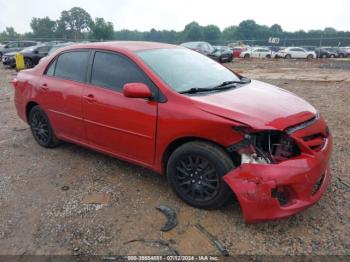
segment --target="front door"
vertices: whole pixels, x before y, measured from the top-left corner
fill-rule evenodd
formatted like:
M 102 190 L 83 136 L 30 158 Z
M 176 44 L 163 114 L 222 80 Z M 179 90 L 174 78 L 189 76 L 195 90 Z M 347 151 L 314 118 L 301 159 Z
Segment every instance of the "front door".
M 153 163 L 155 144 L 157 112 L 157 102 L 153 100 L 125 97 L 122 92 L 125 83 L 139 82 L 144 83 L 149 86 L 153 93 L 157 94 L 157 89 L 147 76 L 136 64 L 126 57 L 120 54 L 104 51 L 97 51 L 95 52 L 91 71 L 90 84 L 84 89 L 82 102 L 85 127 L 88 141 L 92 146 L 109 153 L 142 163 L 151 164 Z

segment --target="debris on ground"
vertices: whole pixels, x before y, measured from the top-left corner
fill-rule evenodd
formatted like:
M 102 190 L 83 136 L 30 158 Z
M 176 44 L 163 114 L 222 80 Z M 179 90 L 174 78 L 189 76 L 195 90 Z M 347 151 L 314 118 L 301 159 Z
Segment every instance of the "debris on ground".
M 173 255 L 178 256 L 180 255 L 178 251 L 171 245 L 170 241 L 168 241 L 160 239 L 145 239 L 141 238 L 143 239 L 135 239 L 127 241 L 123 243 L 124 245 L 129 244 L 135 242 L 142 242 L 140 243 L 155 245 L 153 244 L 159 245 L 165 247 L 171 252 L 169 255 Z
M 157 207 L 156 208 L 156 209 L 162 212 L 166 216 L 167 220 L 165 224 L 160 230 L 166 232 L 164 231 L 168 231 L 175 227 L 177 225 L 176 214 L 175 210 L 167 206 L 161 205 Z
M 224 256 L 229 256 L 229 254 L 227 250 L 221 242 L 213 235 L 208 231 L 200 224 L 197 223 L 196 226 L 197 229 L 207 236 L 207 237 L 211 242 L 217 249 L 223 257 Z

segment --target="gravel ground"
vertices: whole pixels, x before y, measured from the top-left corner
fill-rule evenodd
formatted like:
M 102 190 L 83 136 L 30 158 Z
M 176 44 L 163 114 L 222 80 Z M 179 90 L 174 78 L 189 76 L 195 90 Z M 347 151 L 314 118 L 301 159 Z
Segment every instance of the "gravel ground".
M 221 254 L 199 227 L 198 223 L 223 243 L 230 255 L 310 255 L 350 255 L 349 220 L 350 151 L 350 79 L 349 60 L 288 61 L 250 60 L 237 60 L 227 66 L 247 76 L 274 84 L 293 92 L 311 102 L 326 118 L 334 137 L 334 150 L 331 163 L 333 176 L 331 184 L 320 202 L 300 214 L 283 220 L 251 225 L 245 224 L 238 204 L 234 203 L 220 210 L 206 211 L 190 207 L 179 200 L 171 190 L 164 178 L 150 171 L 81 147 L 67 143 L 55 149 L 43 149 L 35 143 L 26 124 L 17 117 L 13 102 L 13 90 L 9 82 L 15 75 L 14 71 L 0 67 L 0 239 L 0 255 L 22 254 L 69 254 L 73 255 L 86 254 L 106 255 L 111 254 L 135 255 L 160 254 Z M 154 208 L 160 204 L 171 206 L 178 212 L 178 226 L 166 233 L 159 230 L 165 222 L 164 216 Z

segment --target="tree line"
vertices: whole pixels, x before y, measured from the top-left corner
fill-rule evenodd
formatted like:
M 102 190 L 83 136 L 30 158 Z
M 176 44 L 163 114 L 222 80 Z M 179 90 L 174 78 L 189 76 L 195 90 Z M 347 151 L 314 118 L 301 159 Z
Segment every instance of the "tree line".
M 338 31 L 331 27 L 328 27 L 323 30 L 311 30 L 307 31 L 301 30 L 293 32 L 284 31 L 280 25 L 276 24 L 271 26 L 259 25 L 253 20 L 244 20 L 238 26 L 233 25 L 228 27 L 221 31 L 219 27 L 215 25 L 202 26 L 195 21 L 186 25 L 183 31 L 165 30 L 157 30 L 153 28 L 149 31 L 128 30 L 126 29 L 115 31 L 113 23 L 108 21 L 101 17 L 92 18 L 90 14 L 82 8 L 78 7 L 74 7 L 69 10 L 62 11 L 59 20 L 53 20 L 48 17 L 41 18 L 33 17 L 30 24 L 32 31 L 24 34 L 18 34 L 12 26 L 0 33 L 0 40 L 27 39 L 36 39 L 41 40 L 58 39 L 78 41 L 88 40 L 97 41 L 120 40 L 133 40 L 154 41 L 172 43 L 179 43 L 189 41 L 207 41 L 214 44 L 219 44 L 237 41 L 244 41 L 248 43 L 263 44 L 267 44 L 268 37 L 277 37 L 281 39 L 280 45 L 287 45 L 289 41 L 293 41 L 301 45 L 320 43 L 332 45 L 350 45 L 350 31 Z

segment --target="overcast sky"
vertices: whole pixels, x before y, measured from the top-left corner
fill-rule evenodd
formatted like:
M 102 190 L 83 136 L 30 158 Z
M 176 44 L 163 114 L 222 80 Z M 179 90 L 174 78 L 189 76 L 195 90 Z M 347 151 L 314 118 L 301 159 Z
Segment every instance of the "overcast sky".
M 200 0 L 123 0 L 56 0 L 52 1 L 46 0 L 0 0 L 0 32 L 9 26 L 13 26 L 17 32 L 21 33 L 30 31 L 30 22 L 32 17 L 41 17 L 48 16 L 52 19 L 58 19 L 62 10 L 67 10 L 75 6 L 83 7 L 93 18 L 102 17 L 109 21 L 113 22 L 115 30 L 126 29 L 135 29 L 143 31 L 153 28 L 181 31 L 188 22 L 197 21 L 202 25 L 215 24 L 222 29 L 231 25 L 237 25 L 244 19 L 254 19 L 257 23 L 270 26 L 275 23 L 280 24 L 284 30 L 288 31 L 318 29 L 323 29 L 329 26 L 341 30 L 350 30 L 350 0 L 334 0 L 330 1 L 324 0 L 212 0 L 208 1 Z

